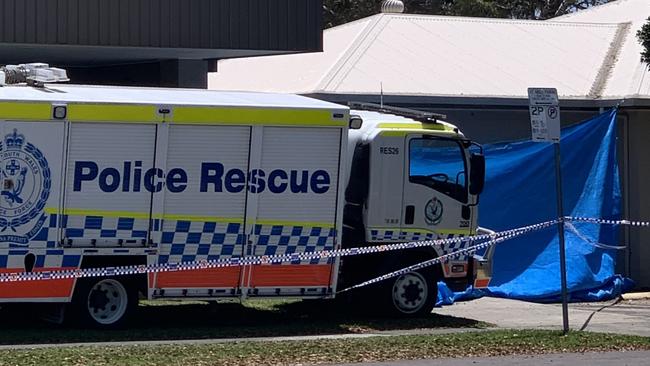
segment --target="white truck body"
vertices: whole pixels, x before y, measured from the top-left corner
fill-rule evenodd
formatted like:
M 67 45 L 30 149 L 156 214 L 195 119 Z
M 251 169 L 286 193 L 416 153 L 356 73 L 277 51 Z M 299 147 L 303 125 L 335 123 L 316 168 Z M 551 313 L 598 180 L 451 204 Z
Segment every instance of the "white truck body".
M 348 108 L 297 96 L 265 94 L 152 89 L 57 86 L 47 90 L 21 86 L 0 88 L 1 171 L 7 183 L 0 205 L 5 223 L 0 222 L 0 272 L 15 272 L 79 268 L 90 256 L 113 256 L 140 258 L 134 262 L 123 260 L 117 263 L 144 264 L 218 259 L 230 256 L 264 255 L 332 249 L 340 242 L 341 219 L 336 208 L 342 205 L 340 165 L 345 154 Z M 288 265 L 152 274 L 148 282 L 148 297 L 297 295 L 318 296 L 332 294 L 336 273 L 331 262 Z M 74 280 L 22 283 L 0 284 L 1 301 L 71 301 Z M 66 106 L 65 118 L 54 119 L 54 107 Z M 28 253 L 35 256 L 34 268 L 26 268 Z
M 8 273 L 213 260 L 240 257 L 321 251 L 377 243 L 408 241 L 472 234 L 476 228 L 476 196 L 467 193 L 469 150 L 458 143 L 465 138 L 450 124 L 427 125 L 407 118 L 369 112 L 354 112 L 363 115 L 364 123 L 359 130 L 349 130 L 349 108 L 295 95 L 166 89 L 50 85 L 44 88 L 9 86 L 0 88 L 0 173 L 3 187 L 0 199 L 0 273 Z M 339 283 L 340 259 L 301 261 L 279 265 L 262 265 L 154 273 L 142 277 L 137 286 L 146 298 L 235 298 L 268 296 L 333 297 Z M 463 199 L 450 197 L 421 184 L 413 184 L 407 168 L 411 141 L 427 135 L 437 136 L 459 146 L 461 167 Z M 369 194 L 361 205 L 364 236 L 343 244 L 345 191 L 354 179 L 354 152 L 358 145 L 371 145 L 369 173 L 364 179 Z M 73 302 L 81 280 L 66 279 L 0 283 L 0 302 Z M 468 278 L 467 257 L 445 262 L 443 273 L 446 278 Z M 436 248 L 437 256 L 458 248 Z M 434 219 L 425 212 L 433 209 Z

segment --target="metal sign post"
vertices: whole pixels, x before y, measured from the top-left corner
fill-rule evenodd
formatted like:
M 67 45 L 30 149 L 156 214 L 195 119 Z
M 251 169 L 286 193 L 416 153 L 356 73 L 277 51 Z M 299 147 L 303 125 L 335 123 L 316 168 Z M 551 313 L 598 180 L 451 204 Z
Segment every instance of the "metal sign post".
M 528 88 L 530 114 L 532 134 L 532 140 L 536 142 L 550 142 L 554 143 L 555 163 L 557 206 L 559 222 L 558 225 L 560 260 L 562 309 L 563 319 L 563 330 L 565 335 L 569 331 L 567 286 L 565 240 L 564 231 L 561 168 L 560 139 L 560 113 L 558 96 L 556 88 Z

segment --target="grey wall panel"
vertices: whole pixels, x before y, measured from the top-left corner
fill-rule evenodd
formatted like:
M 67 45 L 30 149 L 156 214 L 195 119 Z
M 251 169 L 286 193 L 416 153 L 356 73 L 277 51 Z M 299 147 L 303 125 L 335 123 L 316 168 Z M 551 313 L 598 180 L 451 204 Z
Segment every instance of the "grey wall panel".
M 322 49 L 322 0 L 0 0 L 0 43 L 15 43 L 137 47 L 164 47 L 206 49 L 255 49 L 289 51 L 318 51 Z
M 1 19 L 2 23 L 1 39 L 5 42 L 15 42 L 15 33 L 16 29 L 15 24 L 15 13 L 16 15 L 15 7 L 15 3 L 6 1 L 2 3 L 2 15 Z
M 650 111 L 645 110 L 633 111 L 626 111 L 629 118 L 629 176 L 629 214 L 631 220 L 650 220 L 650 115 Z M 630 229 L 630 251 L 629 256 L 631 277 L 637 282 L 637 288 L 650 289 L 650 245 L 650 234 L 648 229 L 634 227 Z

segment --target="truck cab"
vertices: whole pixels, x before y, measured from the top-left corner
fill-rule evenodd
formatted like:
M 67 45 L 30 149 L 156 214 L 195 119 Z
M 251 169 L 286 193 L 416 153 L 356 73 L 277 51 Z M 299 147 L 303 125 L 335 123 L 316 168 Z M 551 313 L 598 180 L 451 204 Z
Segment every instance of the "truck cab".
M 478 227 L 478 203 L 484 180 L 485 164 L 480 145 L 469 140 L 453 125 L 443 121 L 441 115 L 407 109 L 387 107 L 364 103 L 351 104 L 351 126 L 348 143 L 349 177 L 345 198 L 343 247 L 348 247 L 463 237 L 476 234 Z M 474 259 L 469 255 L 460 255 L 431 268 L 394 278 L 375 288 L 381 298 L 386 298 L 386 308 L 401 314 L 421 314 L 431 310 L 437 296 L 437 281 L 444 280 L 452 290 L 465 290 L 474 280 Z M 380 254 L 358 260 L 354 258 L 343 259 L 342 280 L 347 285 L 444 255 L 465 247 L 468 242 L 456 244 L 426 247 L 398 255 L 394 253 Z

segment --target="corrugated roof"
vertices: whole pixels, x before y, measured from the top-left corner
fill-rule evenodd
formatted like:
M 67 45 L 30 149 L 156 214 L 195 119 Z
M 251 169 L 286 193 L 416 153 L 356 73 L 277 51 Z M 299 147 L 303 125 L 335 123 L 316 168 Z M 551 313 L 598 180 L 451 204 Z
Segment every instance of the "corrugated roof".
M 646 69 L 640 62 L 640 45 L 636 41 L 635 32 L 650 14 L 650 3 L 646 0 L 620 0 L 610 4 L 547 21 L 532 21 L 397 14 L 381 14 L 324 31 L 324 53 L 264 57 L 219 61 L 218 72 L 209 76 L 210 89 L 272 91 L 303 93 L 379 94 L 381 86 L 386 95 L 525 97 L 528 86 L 555 86 L 562 97 L 591 98 L 650 93 L 650 77 L 645 77 Z
M 650 0 L 619 0 L 582 11 L 555 18 L 554 21 L 566 22 L 617 23 L 629 23 L 630 30 L 618 46 L 618 56 L 614 62 L 602 95 L 610 97 L 650 97 L 650 76 L 647 65 L 641 62 L 640 55 L 643 49 L 636 37 L 636 33 L 646 22 L 650 14 Z

